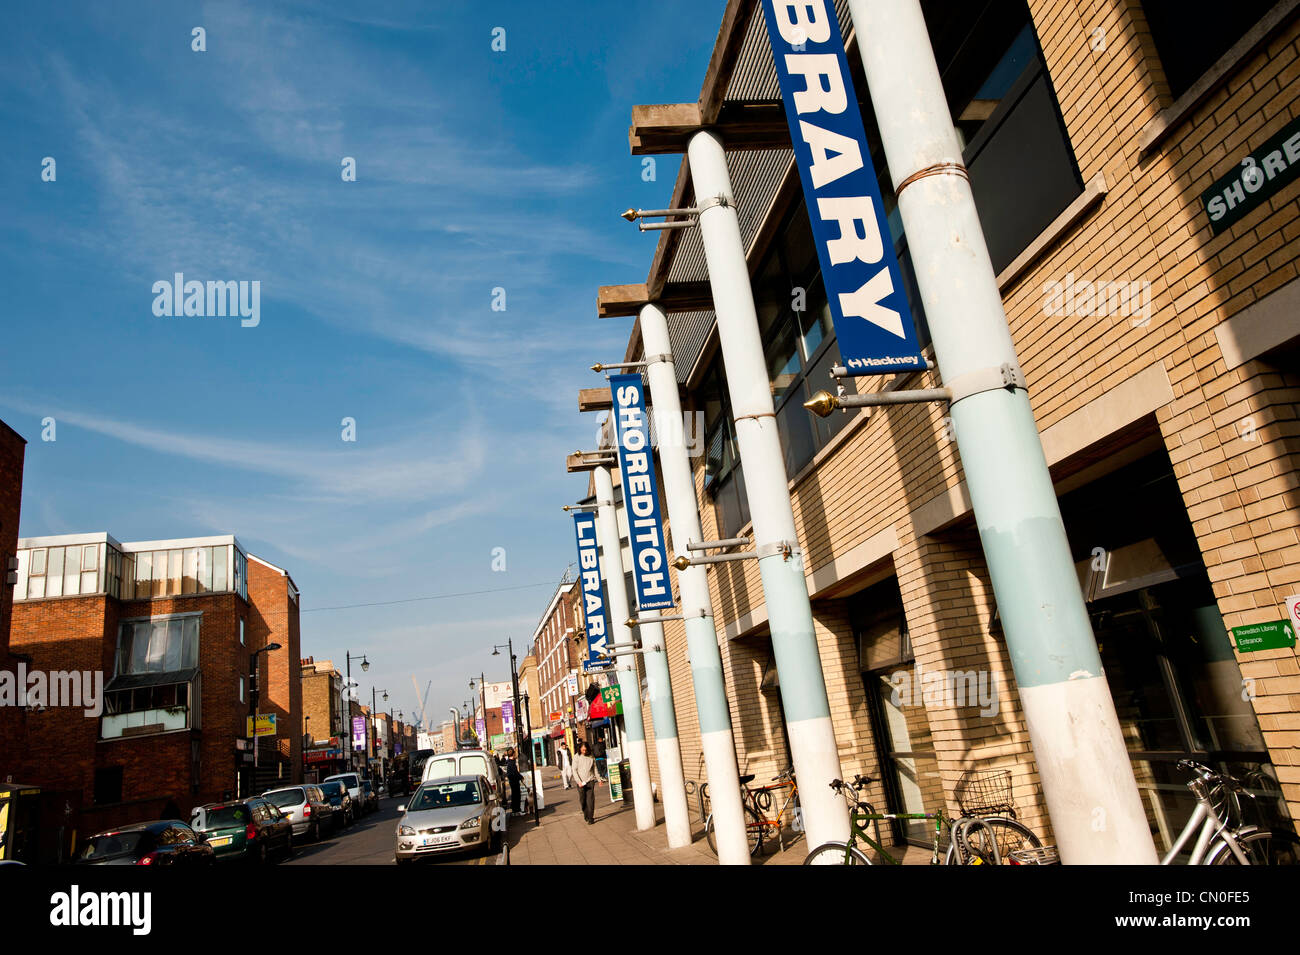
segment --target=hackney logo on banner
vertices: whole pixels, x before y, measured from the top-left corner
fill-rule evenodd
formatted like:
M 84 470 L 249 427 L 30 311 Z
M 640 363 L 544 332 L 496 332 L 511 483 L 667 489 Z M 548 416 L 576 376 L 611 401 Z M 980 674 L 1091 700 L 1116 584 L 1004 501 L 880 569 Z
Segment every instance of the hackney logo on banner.
M 825 289 L 844 366 L 855 376 L 925 368 L 869 149 L 833 3 L 828 0 L 763 0 L 765 17 Z
M 578 555 L 579 575 L 582 590 L 584 618 L 586 623 L 588 654 L 591 661 L 600 660 L 607 651 L 607 623 L 600 568 L 596 529 L 596 516 L 589 512 L 576 512 L 574 518 Z
M 653 454 L 644 398 L 644 385 L 640 374 L 611 375 L 610 381 L 624 504 L 628 522 L 634 580 L 638 609 L 643 611 L 674 607 L 669 574 Z

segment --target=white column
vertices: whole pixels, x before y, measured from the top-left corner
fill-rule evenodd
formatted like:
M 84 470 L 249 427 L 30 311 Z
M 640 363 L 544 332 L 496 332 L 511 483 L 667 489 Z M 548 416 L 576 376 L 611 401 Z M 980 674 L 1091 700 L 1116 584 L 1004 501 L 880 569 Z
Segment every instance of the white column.
M 816 639 L 801 550 L 797 537 L 787 479 L 745 256 L 722 141 L 712 132 L 699 132 L 690 139 L 687 152 L 697 202 L 702 203 L 723 196 L 728 204 L 711 206 L 700 213 L 698 225 L 705 250 L 718 329 L 750 509 L 789 742 L 802 804 L 808 846 L 813 847 L 827 841 L 847 839 L 850 832 L 846 804 L 828 785 L 842 775 Z
M 623 751 L 630 763 L 637 828 L 641 830 L 653 829 L 657 821 L 652 794 L 640 693 L 640 681 L 634 655 L 617 656 L 616 670 L 618 674 L 624 713 Z M 620 540 L 614 504 L 614 494 L 611 474 L 608 466 L 598 466 L 593 471 L 597 503 L 597 530 L 601 553 L 601 565 L 609 602 L 610 631 L 614 643 L 625 644 L 632 642 L 632 634 L 626 623 L 629 615 Z
M 642 657 L 646 672 L 647 694 L 650 704 L 660 778 L 660 794 L 663 806 L 669 848 L 683 848 L 692 844 L 692 832 L 689 810 L 684 787 L 684 778 L 666 648 L 662 623 L 640 625 L 641 644 L 645 651 Z
M 1058 848 L 1064 863 L 1155 864 L 1157 856 L 1083 599 L 1027 392 L 1023 389 L 996 388 L 963 396 L 950 405 L 955 435 Z M 950 385 L 1018 361 L 967 177 L 958 172 L 962 159 L 919 0 L 850 0 L 849 4 L 888 164 L 897 185 L 918 172 L 948 163 L 947 172 L 915 179 L 899 194 L 899 207 L 943 380 Z
M 691 566 L 677 574 L 681 611 L 685 616 L 686 637 L 719 862 L 731 865 L 748 865 L 750 860 L 736 753 L 706 570 L 704 566 Z M 660 465 L 674 553 L 687 555 L 686 542 L 703 540 L 697 501 L 685 440 L 685 426 L 679 397 L 674 363 L 670 357 L 650 363 L 646 369 L 659 441 Z M 666 315 L 654 304 L 643 306 L 639 317 L 645 355 L 672 355 Z

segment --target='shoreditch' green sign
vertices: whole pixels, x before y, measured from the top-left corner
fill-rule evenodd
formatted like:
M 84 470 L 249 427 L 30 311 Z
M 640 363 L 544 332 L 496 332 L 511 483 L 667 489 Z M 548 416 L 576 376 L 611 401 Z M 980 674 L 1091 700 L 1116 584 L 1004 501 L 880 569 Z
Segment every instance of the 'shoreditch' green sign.
M 1248 652 L 1267 649 L 1294 648 L 1296 642 L 1294 630 L 1287 619 L 1232 628 L 1232 636 L 1238 652 Z

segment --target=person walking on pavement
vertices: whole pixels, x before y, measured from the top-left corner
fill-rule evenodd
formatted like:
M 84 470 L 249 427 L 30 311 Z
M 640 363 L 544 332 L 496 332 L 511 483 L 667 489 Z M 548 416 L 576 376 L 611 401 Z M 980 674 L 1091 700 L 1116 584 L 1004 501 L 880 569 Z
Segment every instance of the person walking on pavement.
M 591 755 L 591 747 L 584 741 L 578 744 L 578 751 L 573 759 L 572 772 L 575 783 L 578 787 L 584 820 L 589 824 L 594 824 L 596 775 L 594 759 Z
M 515 749 L 509 748 L 506 753 L 504 764 L 505 774 L 510 787 L 511 799 L 511 814 L 517 816 L 521 814 L 520 804 L 521 800 L 521 782 L 522 776 L 518 768 Z
M 572 764 L 571 755 L 567 746 L 567 743 L 561 742 L 558 748 L 557 756 L 564 789 L 571 789 L 572 771 Z

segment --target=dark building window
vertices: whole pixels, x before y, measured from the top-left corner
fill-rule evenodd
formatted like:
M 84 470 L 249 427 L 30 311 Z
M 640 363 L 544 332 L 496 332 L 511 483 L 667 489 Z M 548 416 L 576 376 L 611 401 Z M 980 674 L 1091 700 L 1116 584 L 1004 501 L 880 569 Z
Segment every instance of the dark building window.
M 1142 7 L 1172 96 L 1175 100 L 1184 93 L 1276 4 L 1274 0 L 1236 0 L 1232 3 L 1224 3 L 1219 0 L 1144 0 Z
M 93 786 L 93 798 L 96 805 L 120 803 L 123 797 L 123 767 L 117 766 L 96 769 L 94 773 Z
M 1082 183 L 1026 4 L 996 0 L 963 15 L 971 18 L 964 41 L 940 67 L 994 271 L 1001 272 L 1082 192 Z

